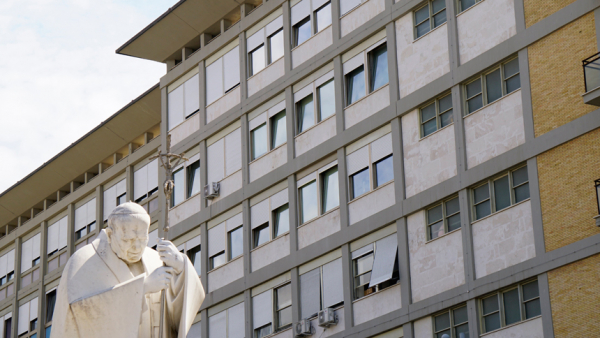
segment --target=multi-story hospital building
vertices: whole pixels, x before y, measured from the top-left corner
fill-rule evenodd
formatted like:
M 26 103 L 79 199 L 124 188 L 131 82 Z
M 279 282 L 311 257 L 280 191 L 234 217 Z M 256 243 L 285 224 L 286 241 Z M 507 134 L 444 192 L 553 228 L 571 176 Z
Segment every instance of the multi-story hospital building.
M 208 294 L 187 337 L 206 338 L 379 337 L 393 338 L 600 337 L 600 218 L 599 213 L 600 165 L 600 0 L 182 0 L 117 49 L 117 53 L 166 64 L 166 73 L 159 82 L 94 129 L 0 195 L 0 338 L 50 337 L 57 284 L 68 257 L 95 238 L 115 205 L 131 200 L 143 205 L 151 215 L 150 247 L 163 235 L 165 170 L 148 158 L 166 150 L 169 137 L 173 153 L 184 153 L 189 160 L 174 170 L 175 191 L 171 200 L 169 237 L 192 261 Z

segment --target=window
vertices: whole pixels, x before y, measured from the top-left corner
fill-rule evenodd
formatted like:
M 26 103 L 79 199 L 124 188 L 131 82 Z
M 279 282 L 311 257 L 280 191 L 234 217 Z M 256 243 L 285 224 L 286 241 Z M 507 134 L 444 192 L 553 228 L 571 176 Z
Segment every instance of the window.
M 185 200 L 184 190 L 184 176 L 185 172 L 182 167 L 173 173 L 174 188 L 171 199 L 171 207 L 175 206 L 181 203 Z
M 208 325 L 208 338 L 240 338 L 245 337 L 245 323 L 244 302 L 232 306 L 225 310 L 208 317 L 209 322 Z
M 210 268 L 213 269 L 214 269 L 226 263 L 226 261 L 225 252 L 223 251 L 211 257 L 210 258 Z
M 464 86 L 466 102 L 466 114 L 469 114 L 481 108 L 520 88 L 520 80 L 518 58 L 516 58 L 495 68 L 494 70 L 480 76 Z
M 387 44 L 383 44 L 367 54 L 369 55 L 371 76 L 370 77 L 370 93 L 380 88 L 385 85 L 389 83 L 388 74 L 387 49 Z
M 75 222 L 74 226 L 75 236 L 75 240 L 79 240 L 95 230 L 96 226 L 96 199 L 94 198 L 81 205 L 75 209 Z
M 37 297 L 25 303 L 19 303 L 18 313 L 17 332 L 17 336 L 33 337 L 37 336 L 37 321 L 38 319 L 37 314 L 38 304 L 39 302 Z
M 415 38 L 416 39 L 422 36 L 427 33 L 431 30 L 441 25 L 446 22 L 446 9 L 445 0 L 429 0 L 427 4 L 422 7 L 414 12 Z
M 293 47 L 298 46 L 307 40 L 311 37 L 311 26 L 310 17 L 308 17 L 293 26 L 294 38 L 294 42 Z
M 350 105 L 365 96 L 365 89 L 364 68 L 365 67 L 361 66 L 346 75 L 347 91 L 347 105 Z
M 254 160 L 262 156 L 272 150 L 286 143 L 287 141 L 287 136 L 286 115 L 285 110 L 283 110 L 268 119 L 268 126 L 266 122 L 259 125 L 250 131 L 251 143 L 251 160 Z M 260 116 L 251 121 L 262 118 Z
M 116 201 L 117 206 L 118 206 L 126 202 L 126 193 L 124 193 L 118 196 L 117 197 L 117 203 Z
M 301 210 L 300 214 L 301 218 L 300 223 L 302 224 L 318 216 L 318 207 L 317 200 L 314 198 L 317 194 L 317 186 L 316 181 L 312 181 L 299 189 L 300 193 L 300 203 L 301 201 L 300 210 Z
M 267 127 L 265 123 L 251 131 L 252 147 L 252 160 L 253 160 L 263 155 L 268 152 L 267 133 Z
M 434 338 L 469 338 L 468 315 L 466 306 L 462 306 L 450 310 L 444 313 L 440 314 L 434 316 Z
M 350 180 L 352 195 L 352 200 L 370 191 L 369 181 L 369 168 L 366 168 L 350 176 Z
M 243 254 L 243 227 L 239 227 L 233 230 L 228 233 L 229 260 L 233 259 Z
M 240 82 L 240 65 L 239 46 L 236 46 L 220 58 L 206 66 L 206 73 L 205 82 L 207 106 L 211 104 L 220 98 L 225 94 L 228 93 L 238 86 Z
M 343 297 L 342 278 L 342 259 L 338 258 L 322 266 L 304 273 L 300 275 L 300 302 L 301 318 L 311 318 L 316 316 L 318 312 L 326 308 L 335 308 L 343 304 Z
M 299 183 L 299 190 L 300 213 L 300 224 L 305 223 L 338 207 L 339 205 L 339 182 L 337 164 L 332 167 L 324 167 L 318 171 L 317 179 L 304 183 Z
M 253 75 L 264 69 L 266 65 L 265 54 L 265 50 L 264 45 L 261 45 L 261 46 L 255 49 L 249 53 L 250 57 L 249 59 L 250 67 L 250 75 Z
M 167 99 L 168 107 L 167 106 L 168 114 L 168 125 L 169 131 L 199 111 L 199 76 L 197 73 L 187 80 L 181 85 L 174 89 L 169 91 Z
M 190 261 L 194 267 L 198 275 L 202 274 L 201 273 L 201 246 L 199 245 L 187 250 L 186 254 L 190 260 Z
M 117 183 L 107 188 L 105 185 L 103 195 L 104 199 L 103 204 L 104 204 L 103 211 L 103 220 L 106 222 L 110 213 L 119 205 L 126 201 L 126 179 L 122 179 Z M 158 178 L 158 174 L 156 177 Z M 66 231 L 65 234 L 66 237 Z
M 502 327 L 506 326 L 541 315 L 541 311 L 538 284 L 537 280 L 526 282 L 484 298 L 480 300 L 482 323 L 482 330 L 484 333 L 496 330 Z
M 338 170 L 337 166 L 330 169 L 321 174 L 321 182 L 323 182 L 322 195 L 321 202 L 322 200 L 322 209 L 323 213 L 327 212 L 339 206 L 339 189 L 338 174 Z
M 309 39 L 312 35 L 318 33 L 332 24 L 331 2 L 327 2 L 318 8 L 310 8 L 313 4 L 311 0 L 302 0 L 291 8 L 292 25 L 293 33 L 292 47 L 298 46 Z M 314 26 L 310 23 L 314 21 Z
M 392 155 L 387 157 L 375 163 L 374 162 L 375 172 L 375 178 L 374 180 L 375 184 L 374 189 L 394 179 L 393 168 L 393 159 Z
M 431 240 L 436 238 L 444 234 L 455 230 L 461 227 L 459 197 L 455 197 L 443 202 L 438 205 L 427 210 L 426 216 L 427 218 L 427 227 L 428 239 Z
M 11 337 L 12 329 L 12 318 L 9 318 L 5 320 L 4 327 L 4 338 L 8 338 Z
M 340 0 L 340 12 L 341 16 L 342 16 L 361 4 L 362 0 Z
M 325 28 L 332 24 L 332 22 L 331 3 L 329 2 L 323 6 L 315 11 L 316 20 L 315 21 L 316 25 L 315 30 L 315 32 L 319 32 L 323 30 Z
M 289 231 L 289 207 L 287 203 L 274 211 L 274 232 L 273 239 Z
M 334 83 L 332 79 L 317 88 L 318 103 L 319 111 L 319 121 L 325 120 L 327 118 L 335 114 L 335 102 Z
M 187 173 L 187 199 L 195 195 L 200 192 L 200 161 L 195 161 L 190 165 L 186 167 Z
M 21 271 L 24 272 L 30 269 L 35 266 L 39 263 L 40 253 L 40 244 L 41 234 L 38 233 L 21 244 L 21 255 L 22 253 L 21 262 Z
M 282 111 L 270 118 L 271 124 L 271 149 L 274 149 L 283 144 L 287 142 L 286 116 L 285 111 Z
M 253 248 L 255 248 L 269 241 L 270 240 L 269 231 L 269 225 L 270 224 L 266 223 L 252 230 L 253 244 Z
M 47 254 L 49 258 L 67 246 L 68 219 L 68 216 L 65 216 L 48 227 L 47 246 Z M 9 264 L 12 262 L 9 258 Z M 4 259 L 3 256 L 0 260 Z M 14 255 L 12 259 L 14 261 Z
M 284 42 L 283 29 L 281 29 L 269 37 L 268 36 L 269 54 L 268 63 L 270 64 L 275 61 L 284 56 Z
M 292 320 L 292 309 L 291 288 L 291 284 L 287 284 L 275 289 L 275 298 L 276 296 L 275 305 L 275 331 L 279 331 L 287 328 L 291 326 Z
M 476 220 L 480 219 L 529 198 L 529 192 L 527 166 L 510 171 L 490 180 L 479 186 L 472 189 L 472 201 L 474 215 Z
M 271 323 L 270 323 L 254 330 L 254 337 L 256 338 L 260 338 L 265 337 L 271 334 Z
M 458 0 L 459 6 L 459 11 L 461 12 L 469 8 L 479 2 L 483 0 Z
M 309 95 L 306 93 L 306 89 L 314 88 L 312 84 L 304 88 L 295 95 L 307 95 L 296 102 L 297 125 L 296 134 L 299 134 L 305 131 L 331 116 L 335 115 L 335 102 L 334 83 L 332 79 L 320 85 L 315 90 L 311 90 Z
M 313 98 L 312 94 L 303 99 L 297 103 L 298 121 L 298 134 L 313 126 L 315 123 L 314 109 Z
M 435 101 L 420 109 L 421 131 L 421 137 L 424 137 L 452 123 L 453 121 L 452 96 L 451 93 Z
M 354 299 L 358 299 L 396 284 L 399 279 L 399 274 L 397 258 L 397 234 L 393 234 L 352 252 L 352 259 Z

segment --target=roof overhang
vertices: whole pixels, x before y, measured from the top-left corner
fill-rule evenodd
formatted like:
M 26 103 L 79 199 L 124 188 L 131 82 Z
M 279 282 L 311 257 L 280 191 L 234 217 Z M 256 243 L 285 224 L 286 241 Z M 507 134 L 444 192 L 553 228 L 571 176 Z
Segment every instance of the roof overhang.
M 160 62 L 164 62 L 176 52 L 232 11 L 241 5 L 245 1 L 241 0 L 181 0 L 128 41 L 116 50 L 116 53 Z
M 160 90 L 157 84 L 113 115 L 75 142 L 8 189 L 0 194 L 0 225 L 6 224 L 25 212 L 44 198 L 54 193 L 73 180 L 117 151 L 143 133 L 160 123 L 161 119 Z

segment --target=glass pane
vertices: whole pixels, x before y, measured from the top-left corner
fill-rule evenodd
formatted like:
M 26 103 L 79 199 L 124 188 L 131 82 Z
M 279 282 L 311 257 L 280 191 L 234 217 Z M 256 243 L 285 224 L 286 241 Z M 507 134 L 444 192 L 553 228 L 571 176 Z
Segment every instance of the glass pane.
M 443 215 L 442 210 L 442 206 L 441 204 L 427 211 L 427 218 L 428 224 L 429 224 L 442 220 Z
M 253 230 L 253 242 L 254 248 L 255 248 L 269 241 L 269 229 L 268 224 L 266 224 L 258 228 L 254 229 Z
M 322 208 L 322 212 L 324 213 L 335 208 L 339 206 L 339 191 L 338 174 L 338 170 L 337 166 L 328 170 L 324 173 L 322 175 L 323 188 L 322 197 L 323 204 Z
M 453 121 L 453 112 L 451 108 L 450 110 L 440 115 L 440 123 L 442 128 L 452 123 Z
M 502 87 L 500 69 L 499 69 L 485 76 L 486 80 L 486 84 L 487 102 L 489 104 L 502 97 Z
M 269 324 L 267 325 L 262 327 L 254 330 L 255 334 L 255 338 L 261 338 L 267 336 L 271 333 L 271 325 Z
M 529 300 L 533 298 L 539 297 L 538 283 L 539 282 L 535 281 L 530 283 L 525 284 L 522 286 L 523 292 L 523 300 L 525 301 Z
M 486 184 L 474 189 L 474 201 L 476 204 L 489 198 L 489 191 L 488 184 Z
M 504 65 L 504 77 L 507 78 L 508 78 L 517 73 L 519 73 L 519 64 L 518 59 L 515 59 L 509 62 Z
M 468 315 L 467 308 L 468 307 L 464 306 L 463 307 L 453 310 L 453 319 L 454 325 L 456 325 L 464 323 L 468 321 Z
M 193 265 L 198 275 L 202 274 L 201 273 L 201 251 L 199 250 L 193 254 Z
M 458 197 L 457 197 L 445 202 L 446 211 L 446 215 L 450 215 L 456 213 L 460 211 L 460 206 Z
M 230 232 L 230 236 L 229 237 L 230 241 L 229 246 L 230 259 L 232 259 L 239 256 L 243 254 L 243 234 L 242 227 L 239 228 Z
M 435 330 L 436 332 L 447 328 L 450 328 L 450 316 L 449 312 L 434 317 Z
M 360 66 L 360 67 L 346 75 L 347 87 L 347 104 L 349 105 L 355 102 L 364 97 L 366 93 L 365 89 L 364 66 Z
M 452 95 L 450 94 L 440 99 L 439 100 L 439 111 L 442 112 L 452 108 Z
M 275 226 L 274 237 L 276 237 L 289 231 L 289 208 L 287 204 L 286 205 L 279 208 L 275 211 Z
M 455 337 L 458 338 L 469 338 L 469 331 L 468 324 L 462 324 L 462 325 L 455 327 Z
M 315 124 L 314 113 L 314 109 L 313 98 L 312 94 L 301 100 L 298 104 L 298 133 L 300 133 L 311 127 Z
M 500 328 L 501 327 L 500 322 L 500 314 L 498 313 L 494 313 L 496 314 L 489 315 L 485 317 L 484 318 L 485 329 L 484 332 L 489 332 Z
M 328 3 L 327 5 L 316 11 L 316 32 L 319 32 L 332 23 L 331 4 L 332 3 Z
M 486 298 L 482 300 L 483 314 L 485 315 L 495 311 L 499 311 L 498 295 L 494 295 L 494 296 Z
M 317 88 L 319 103 L 319 115 L 320 113 L 319 121 L 326 119 L 326 118 L 335 114 L 335 103 L 334 84 L 333 79 L 325 84 Z
M 437 130 L 437 126 L 436 119 L 433 119 L 423 124 L 423 137 L 427 136 Z
M 271 118 L 271 150 L 287 142 L 286 125 L 286 115 L 284 110 Z
M 442 221 L 439 222 L 434 224 L 430 226 L 430 239 L 434 239 L 444 234 L 444 222 Z
M 212 257 L 211 258 L 211 265 L 213 269 L 218 267 L 226 263 L 226 260 L 225 253 L 223 252 L 219 254 Z
M 270 52 L 269 63 L 271 63 L 284 56 L 284 41 L 283 30 L 281 30 L 276 33 L 272 35 L 268 38 L 270 50 L 268 51 Z
M 520 307 L 519 294 L 518 289 L 514 289 L 503 293 L 504 312 L 505 318 L 505 324 L 508 325 L 521 321 Z
M 306 18 L 306 19 L 294 26 L 295 37 L 295 41 L 294 46 L 297 46 L 301 44 L 307 40 L 311 37 L 311 33 L 310 18 Z
M 520 88 L 520 75 L 516 75 L 510 78 L 511 79 L 506 80 L 506 89 L 507 93 L 510 93 Z
M 525 309 L 526 319 L 532 318 L 541 315 L 540 298 L 533 300 L 525 303 Z
M 375 187 L 380 186 L 394 179 L 393 168 L 393 158 L 394 157 L 390 156 L 380 161 L 375 164 L 376 178 Z
M 512 172 L 513 184 L 513 186 L 517 186 L 523 183 L 528 181 L 528 178 L 527 167 L 523 167 L 519 169 Z
M 428 19 L 429 17 L 429 5 L 427 5 L 416 11 L 415 12 L 415 23 L 418 24 L 422 23 L 423 21 Z
M 173 174 L 173 179 L 175 186 L 173 193 L 173 202 L 172 207 L 181 203 L 185 200 L 184 179 L 184 170 L 180 169 Z
M 449 232 L 457 229 L 461 227 L 460 214 L 457 214 L 452 216 L 447 219 L 448 226 L 448 230 Z
M 421 109 L 421 122 L 424 122 L 429 120 L 433 118 L 435 118 L 436 115 L 435 102 Z
M 46 333 L 45 337 L 48 338 L 52 337 L 51 336 L 51 326 L 48 326 L 46 329 L 45 333 Z
M 276 289 L 277 304 L 277 310 L 279 310 L 289 306 L 291 306 L 292 302 L 291 297 L 291 283 Z
M 351 176 L 352 192 L 352 197 L 355 198 L 361 195 L 370 191 L 369 169 L 367 168 Z
M 345 14 L 354 8 L 360 5 L 361 4 L 361 0 L 340 0 L 340 14 L 341 16 Z
M 251 55 L 251 75 L 255 74 L 264 69 L 266 64 L 265 55 L 264 45 L 261 45 L 261 46 L 250 53 Z
M 426 20 L 426 21 L 420 24 L 416 27 L 416 31 L 417 37 L 418 38 L 422 36 L 430 31 L 430 25 L 429 20 Z
M 359 286 L 362 285 L 366 285 L 370 282 L 371 272 L 369 272 L 355 278 L 355 285 Z
M 257 128 L 251 131 L 252 147 L 252 160 L 257 158 L 268 152 L 267 135 L 267 128 L 265 123 Z
M 494 181 L 494 192 L 496 211 L 498 211 L 510 206 L 511 202 L 510 199 L 510 195 L 509 180 L 507 175 L 503 177 Z
M 491 214 L 491 205 L 489 200 L 487 201 L 477 205 L 475 208 L 476 215 L 476 219 L 478 219 L 482 218 Z
M 463 11 L 474 5 L 476 2 L 476 0 L 460 0 L 461 10 L 462 11 Z
M 515 193 L 515 202 L 517 203 L 524 200 L 529 198 L 530 196 L 529 188 L 528 183 L 526 183 L 514 189 Z
M 469 100 L 468 99 L 467 105 L 468 103 L 468 113 L 471 113 L 479 109 L 483 106 L 483 98 L 481 94 L 479 94 L 479 95 Z
M 434 28 L 439 26 L 446 22 L 447 20 L 446 15 L 446 11 L 444 10 L 439 13 L 434 15 L 433 20 L 434 24 Z
M 369 254 L 355 259 L 355 275 L 361 275 L 371 270 L 372 268 L 374 257 L 373 253 Z
M 278 312 L 278 328 L 288 325 L 292 323 L 292 307 L 290 306 Z
M 196 161 L 189 166 L 187 167 L 188 173 L 188 198 L 200 192 L 200 162 Z
M 450 338 L 450 336 L 451 330 L 449 329 L 438 333 L 436 333 L 436 338 Z
M 300 284 L 301 318 L 310 318 L 318 313 L 321 308 L 321 289 L 320 268 L 317 268 L 304 274 L 300 275 Z
M 372 72 L 371 85 L 371 91 L 373 91 L 387 84 L 388 84 L 388 73 L 387 50 L 387 45 L 385 44 L 371 52 L 372 56 L 371 55 L 372 61 L 371 68 Z
M 318 216 L 317 193 L 316 182 L 314 181 L 300 188 L 300 193 L 301 209 L 300 213 L 301 215 L 301 224 L 305 222 Z
M 467 99 L 468 99 L 476 95 L 481 93 L 481 80 L 479 79 L 477 80 L 472 82 L 466 85 Z
M 432 13 L 435 14 L 442 10 L 446 8 L 445 0 L 433 0 L 432 3 Z

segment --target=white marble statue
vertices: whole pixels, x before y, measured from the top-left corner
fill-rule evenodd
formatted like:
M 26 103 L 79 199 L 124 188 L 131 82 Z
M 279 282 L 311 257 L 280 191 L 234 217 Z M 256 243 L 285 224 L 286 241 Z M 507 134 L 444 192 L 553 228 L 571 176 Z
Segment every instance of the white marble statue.
M 65 266 L 59 286 L 53 320 L 52 336 L 64 338 L 159 338 L 161 290 L 166 289 L 165 320 L 163 338 L 185 338 L 204 299 L 205 293 L 197 274 L 189 259 L 184 255 L 169 241 L 159 240 L 157 251 L 147 247 L 150 218 L 146 211 L 137 204 L 129 202 L 116 207 L 108 218 L 108 227 L 101 231 L 97 239 L 74 253 Z

